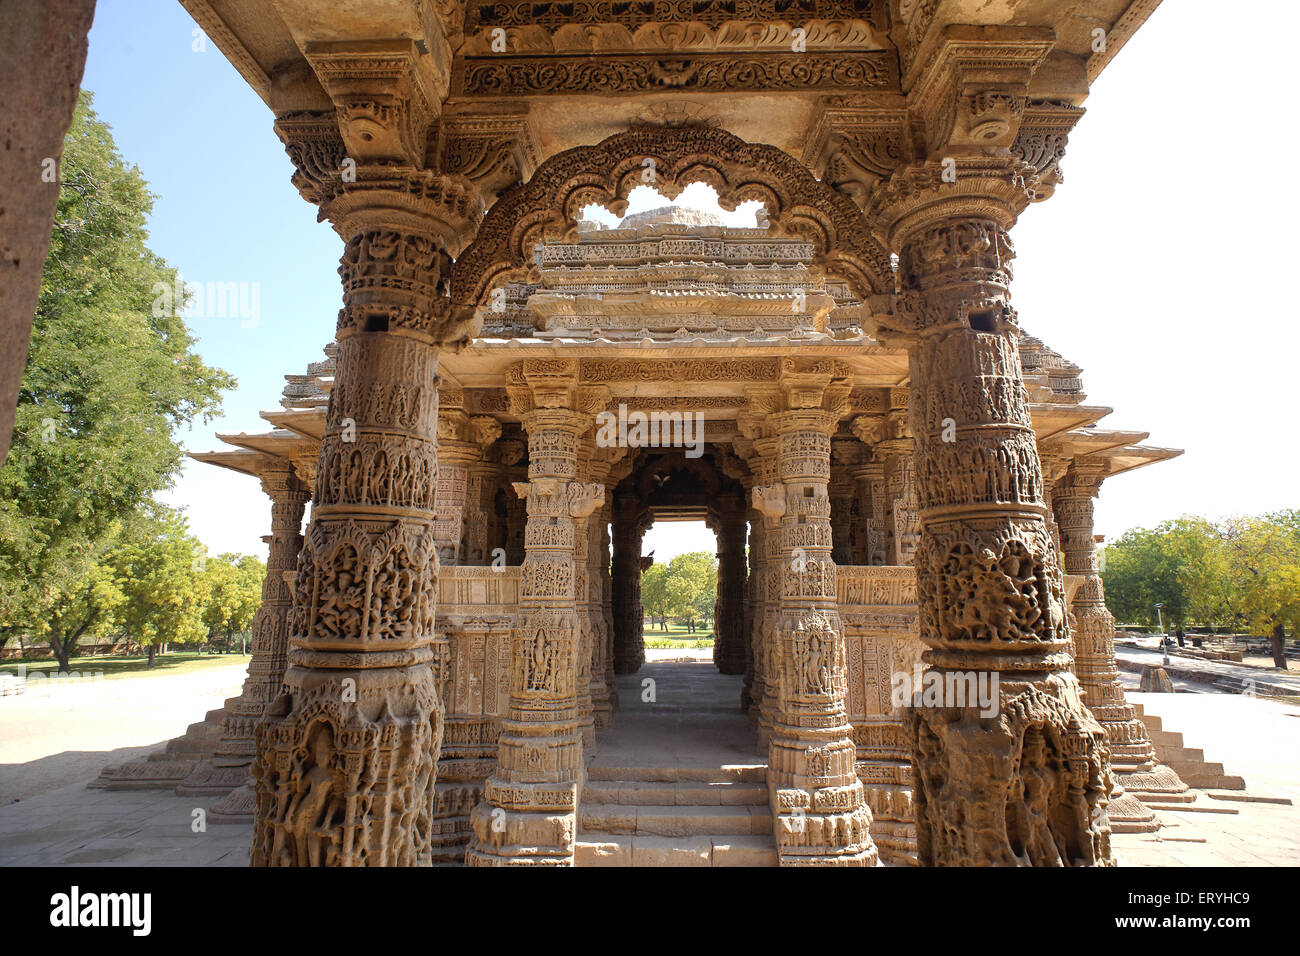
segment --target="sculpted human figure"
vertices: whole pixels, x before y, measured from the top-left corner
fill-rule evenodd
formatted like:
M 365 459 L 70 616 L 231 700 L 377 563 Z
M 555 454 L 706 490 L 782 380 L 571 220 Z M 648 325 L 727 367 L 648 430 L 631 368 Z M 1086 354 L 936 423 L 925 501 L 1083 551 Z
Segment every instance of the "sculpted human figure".
M 337 852 L 336 839 L 331 827 L 342 808 L 342 801 L 335 792 L 334 774 L 329 767 L 333 746 L 332 733 L 326 724 L 318 723 L 313 728 L 308 739 L 309 763 L 295 759 L 296 764 L 291 779 L 292 792 L 281 818 L 285 823 L 276 832 L 271 855 L 287 865 L 293 859 L 286 844 L 289 839 L 293 840 L 297 860 L 307 860 L 311 866 L 331 865 Z

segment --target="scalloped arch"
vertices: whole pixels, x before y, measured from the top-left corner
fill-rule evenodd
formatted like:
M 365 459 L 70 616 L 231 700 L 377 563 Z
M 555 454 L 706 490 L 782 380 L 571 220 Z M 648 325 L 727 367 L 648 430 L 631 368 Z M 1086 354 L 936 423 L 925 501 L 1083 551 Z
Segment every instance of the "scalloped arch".
M 762 202 L 776 234 L 801 238 L 814 244 L 816 263 L 846 280 L 859 298 L 894 291 L 889 254 L 872 235 L 860 210 L 851 200 L 817 178 L 800 161 L 773 145 L 750 143 L 726 131 L 711 127 L 639 127 L 610 136 L 596 145 L 576 147 L 549 158 L 537 170 L 529 182 L 504 194 L 487 213 L 474 240 L 454 263 L 450 283 L 453 302 L 471 308 L 481 305 L 493 283 L 504 277 L 519 278 L 529 269 L 531 250 L 540 240 L 557 241 L 571 233 L 582 208 L 594 202 L 621 214 L 633 188 L 649 183 L 672 200 L 690 183 L 703 182 L 717 191 L 721 207 L 730 210 L 749 199 Z

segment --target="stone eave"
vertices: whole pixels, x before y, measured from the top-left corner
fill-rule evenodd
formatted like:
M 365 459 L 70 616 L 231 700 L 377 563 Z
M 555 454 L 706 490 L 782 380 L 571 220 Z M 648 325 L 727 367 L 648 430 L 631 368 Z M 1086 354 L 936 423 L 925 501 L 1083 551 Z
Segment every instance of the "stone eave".
M 277 464 L 282 464 L 285 459 L 281 456 L 271 455 L 246 449 L 233 449 L 204 452 L 188 452 L 187 457 L 197 461 L 213 465 L 254 477 L 258 477 Z
M 281 411 L 263 411 L 259 416 L 284 432 L 292 433 L 295 440 L 307 439 L 318 441 L 324 438 L 326 409 L 323 405 L 312 408 Z
M 1029 406 L 1036 437 L 1041 442 L 1054 439 L 1061 435 L 1094 423 L 1112 413 L 1113 409 L 1107 407 L 1070 404 L 1032 402 Z
M 1135 445 L 1111 450 L 1104 454 L 1110 466 L 1110 477 L 1163 461 L 1167 461 L 1182 456 L 1185 452 L 1181 449 L 1172 449 L 1141 445 Z
M 216 437 L 225 444 L 278 458 L 288 458 L 292 449 L 303 441 L 303 436 L 291 431 L 277 429 L 271 432 L 251 434 L 243 432 L 235 434 L 225 433 L 218 433 Z

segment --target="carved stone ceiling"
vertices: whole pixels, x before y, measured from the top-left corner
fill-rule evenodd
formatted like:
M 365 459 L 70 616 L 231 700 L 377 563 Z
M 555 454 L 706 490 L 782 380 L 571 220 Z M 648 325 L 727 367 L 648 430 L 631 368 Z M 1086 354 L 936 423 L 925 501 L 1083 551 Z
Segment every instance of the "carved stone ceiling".
M 947 24 L 1050 28 L 1056 38 L 1052 51 L 1034 75 L 1033 97 L 1077 104 L 1086 96 L 1088 84 L 1156 6 L 1156 0 L 694 0 L 356 0 L 180 0 L 255 90 L 277 112 L 327 107 L 303 53 L 312 44 L 403 37 L 416 43 L 438 96 L 449 96 L 448 109 L 461 115 L 527 105 L 539 162 L 561 150 L 594 142 L 638 124 L 717 124 L 750 142 L 772 144 L 804 158 L 806 141 L 818 129 L 826 106 L 896 114 L 920 64 L 926 62 Z M 1108 36 L 1104 51 L 1094 49 L 1098 29 Z

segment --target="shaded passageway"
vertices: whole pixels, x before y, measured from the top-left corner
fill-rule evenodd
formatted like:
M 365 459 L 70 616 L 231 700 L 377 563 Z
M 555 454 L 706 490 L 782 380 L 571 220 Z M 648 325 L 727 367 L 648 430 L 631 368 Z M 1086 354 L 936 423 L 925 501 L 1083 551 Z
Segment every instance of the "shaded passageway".
M 637 674 L 618 677 L 620 712 L 612 727 L 599 736 L 600 751 L 589 759 L 580 808 L 577 865 L 636 866 L 775 866 L 777 859 L 768 800 L 766 759 L 758 754 L 755 736 L 738 704 L 742 677 L 722 674 L 708 661 L 646 663 Z

